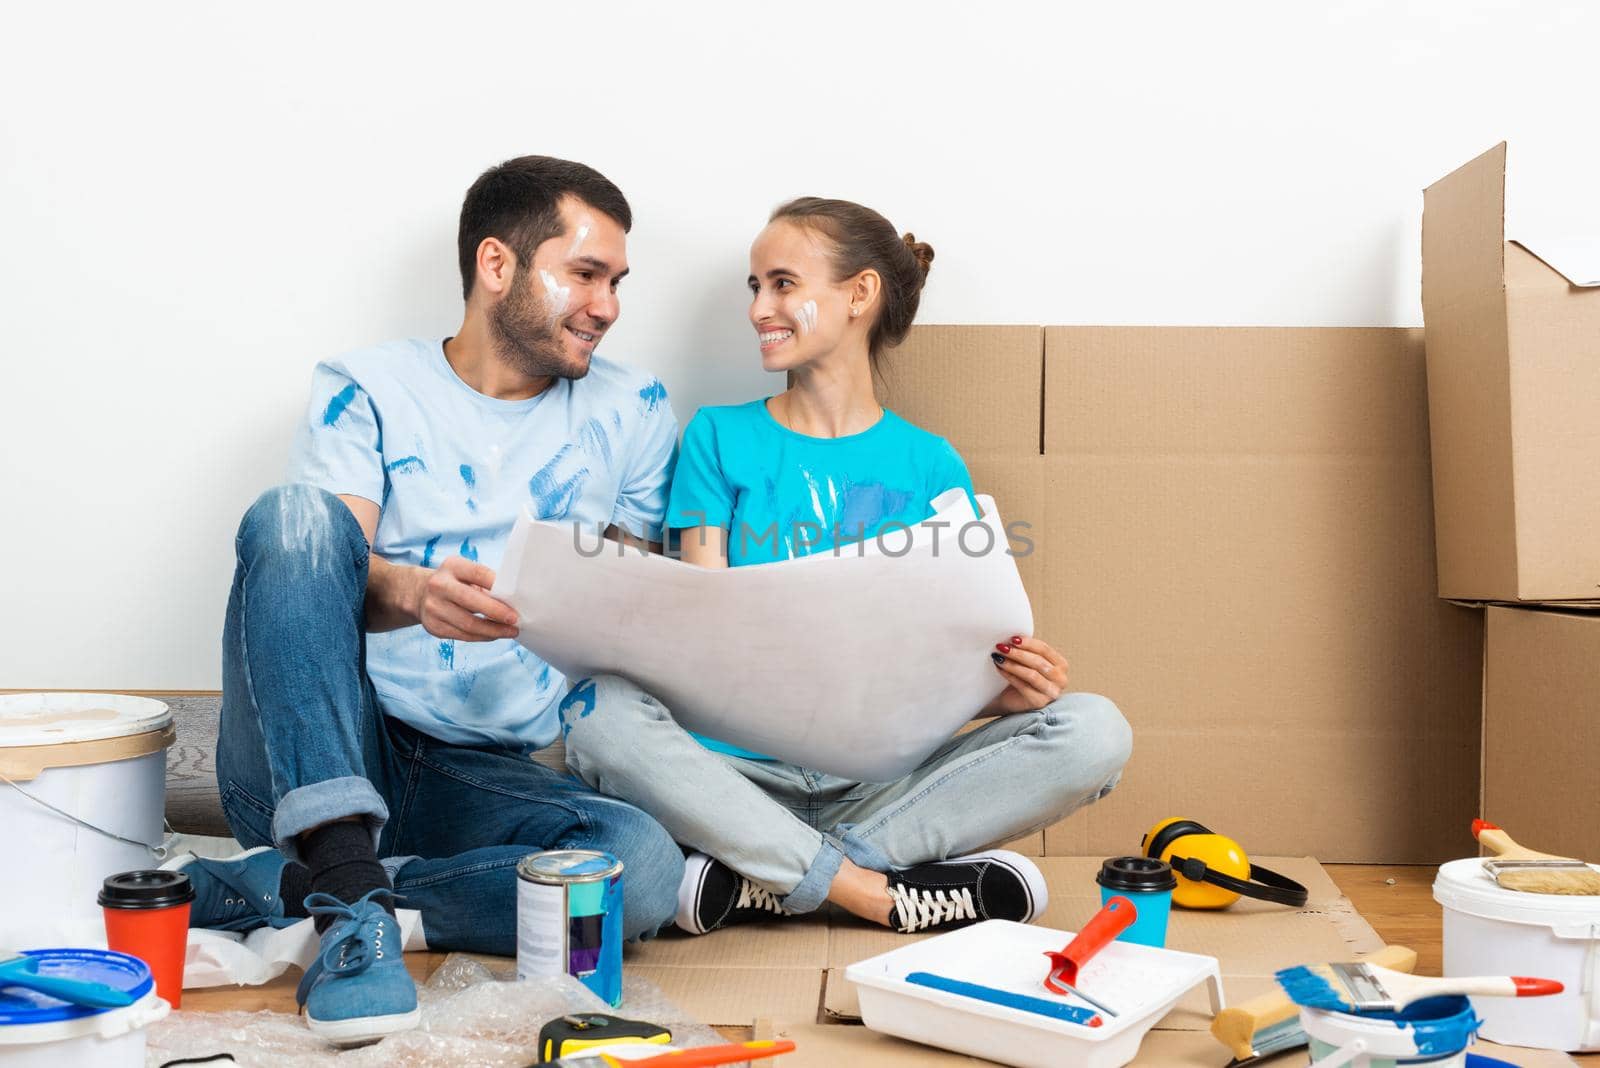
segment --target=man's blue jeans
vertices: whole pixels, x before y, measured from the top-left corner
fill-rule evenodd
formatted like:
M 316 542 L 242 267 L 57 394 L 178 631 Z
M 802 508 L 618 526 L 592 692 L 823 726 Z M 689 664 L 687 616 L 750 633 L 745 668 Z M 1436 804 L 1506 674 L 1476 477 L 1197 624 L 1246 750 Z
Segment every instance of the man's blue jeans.
M 353 515 L 337 498 L 315 487 L 292 485 L 268 491 L 247 511 L 236 538 L 237 563 L 224 627 L 223 700 L 216 762 L 223 810 L 235 835 L 245 847 L 272 845 L 298 860 L 298 834 L 331 820 L 359 816 L 369 828 L 403 907 L 419 909 L 430 948 L 514 955 L 516 940 L 516 863 L 541 848 L 582 848 L 608 851 L 624 861 L 624 928 L 629 939 L 651 935 L 674 916 L 683 854 L 658 823 L 632 805 L 604 796 L 516 751 L 443 743 L 382 714 L 364 666 L 364 605 L 369 547 Z

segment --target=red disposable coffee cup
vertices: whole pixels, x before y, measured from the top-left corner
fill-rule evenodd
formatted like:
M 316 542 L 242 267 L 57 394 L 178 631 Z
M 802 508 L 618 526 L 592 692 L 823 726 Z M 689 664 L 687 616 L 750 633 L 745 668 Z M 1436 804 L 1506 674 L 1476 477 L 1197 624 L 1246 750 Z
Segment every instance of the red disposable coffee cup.
M 104 913 L 109 949 L 137 957 L 149 965 L 158 994 L 175 1009 L 180 1008 L 191 903 L 196 895 L 189 877 L 181 871 L 141 870 L 116 874 L 105 879 L 98 900 Z

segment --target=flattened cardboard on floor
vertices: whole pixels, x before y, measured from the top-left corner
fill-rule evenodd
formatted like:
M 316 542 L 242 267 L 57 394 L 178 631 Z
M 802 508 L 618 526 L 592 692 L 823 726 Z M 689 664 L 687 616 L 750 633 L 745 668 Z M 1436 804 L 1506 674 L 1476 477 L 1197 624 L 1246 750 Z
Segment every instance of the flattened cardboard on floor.
M 1045 610 L 1035 627 L 1071 659 L 1074 688 L 1107 694 L 1134 726 L 1134 753 L 1121 784 L 1109 797 L 1046 832 L 1047 854 L 1136 853 L 1141 835 L 1159 819 L 1183 815 L 1235 837 L 1253 853 L 1313 853 L 1335 861 L 1433 863 L 1459 854 L 1459 827 L 1476 811 L 1482 619 L 1436 599 L 1421 331 L 1398 329 L 1143 328 L 1051 327 L 1046 334 L 1045 523 L 1035 534 L 1044 565 Z
M 1557 612 L 1523 608 L 1492 607 L 1487 610 L 1484 711 L 1482 816 L 1504 827 L 1520 844 L 1545 852 L 1600 861 L 1600 824 L 1596 821 L 1593 793 L 1596 769 L 1600 767 L 1600 613 Z
M 1426 189 L 1423 224 L 1423 303 L 1425 315 L 1440 597 L 1507 602 L 1600 601 L 1600 446 L 1600 289 L 1593 286 L 1596 262 L 1562 249 L 1506 241 L 1506 145 L 1502 143 Z
M 980 1066 L 994 1063 L 880 1034 L 857 1024 L 820 1024 L 809 1021 L 774 1024 L 773 1037 L 792 1039 L 796 1044 L 796 1052 L 776 1059 L 773 1064 L 782 1068 L 852 1068 L 857 1065 L 875 1068 L 942 1068 L 946 1066 Z
M 795 1040 L 797 1051 L 773 1062 L 777 1068 L 919 1068 L 989 1064 L 993 1063 L 877 1034 L 860 1025 L 783 1024 L 775 1026 L 775 1035 Z M 1224 1068 L 1230 1055 L 1203 1032 L 1154 1030 L 1147 1035 L 1133 1064 L 1135 1068 Z M 1565 1054 L 1502 1047 L 1480 1041 L 1470 1051 L 1524 1068 L 1571 1068 L 1575 1062 Z M 1310 1063 L 1304 1050 L 1279 1055 L 1266 1064 L 1272 1068 L 1302 1068 Z

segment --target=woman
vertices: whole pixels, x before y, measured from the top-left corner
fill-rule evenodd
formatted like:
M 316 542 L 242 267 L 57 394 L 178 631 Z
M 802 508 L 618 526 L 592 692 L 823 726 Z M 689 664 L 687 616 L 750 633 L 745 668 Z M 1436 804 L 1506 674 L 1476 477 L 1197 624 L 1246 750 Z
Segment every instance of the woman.
M 1131 730 L 1110 700 L 1066 692 L 1068 661 L 1037 637 L 999 635 L 991 657 L 1005 689 L 981 714 L 1000 718 L 949 741 L 906 778 L 881 785 L 845 781 L 688 733 L 652 697 L 621 677 L 604 676 L 578 683 L 561 705 L 569 767 L 592 787 L 632 802 L 657 818 L 678 841 L 694 849 L 679 895 L 678 925 L 694 934 L 745 921 L 809 912 L 827 899 L 868 920 L 906 932 L 953 928 L 992 917 L 1027 922 L 1044 910 L 1048 893 L 1036 865 L 1012 851 L 971 852 L 1027 834 L 1104 795 L 1114 786 L 1130 752 Z M 880 407 L 873 392 L 873 369 L 880 352 L 902 340 L 911 326 L 934 251 L 868 208 L 844 201 L 803 198 L 781 206 L 751 247 L 751 314 L 765 370 L 791 373 L 793 386 L 780 395 L 742 405 L 701 409 L 687 427 L 671 495 L 667 524 L 680 533 L 683 560 L 706 568 L 737 566 L 830 550 L 836 542 L 872 538 L 884 524 L 917 524 L 931 515 L 929 501 L 954 486 L 973 492 L 966 467 L 949 443 Z

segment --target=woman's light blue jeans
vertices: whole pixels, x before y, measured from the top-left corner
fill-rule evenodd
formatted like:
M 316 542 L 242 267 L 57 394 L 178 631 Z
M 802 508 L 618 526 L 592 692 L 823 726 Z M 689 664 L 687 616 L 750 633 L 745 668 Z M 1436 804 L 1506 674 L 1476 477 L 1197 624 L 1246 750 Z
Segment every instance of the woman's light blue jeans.
M 1067 694 L 1040 711 L 1001 717 L 947 742 L 912 773 L 894 782 L 875 784 L 847 781 L 786 763 L 727 756 L 705 748 L 653 697 L 625 678 L 607 675 L 575 684 L 561 706 L 569 768 L 592 787 L 651 812 L 679 842 L 710 855 L 777 895 L 787 912 L 806 913 L 822 904 L 844 857 L 867 869 L 884 871 L 967 853 L 1028 834 L 1105 795 L 1114 787 L 1131 752 L 1131 729 L 1111 700 L 1092 694 Z

